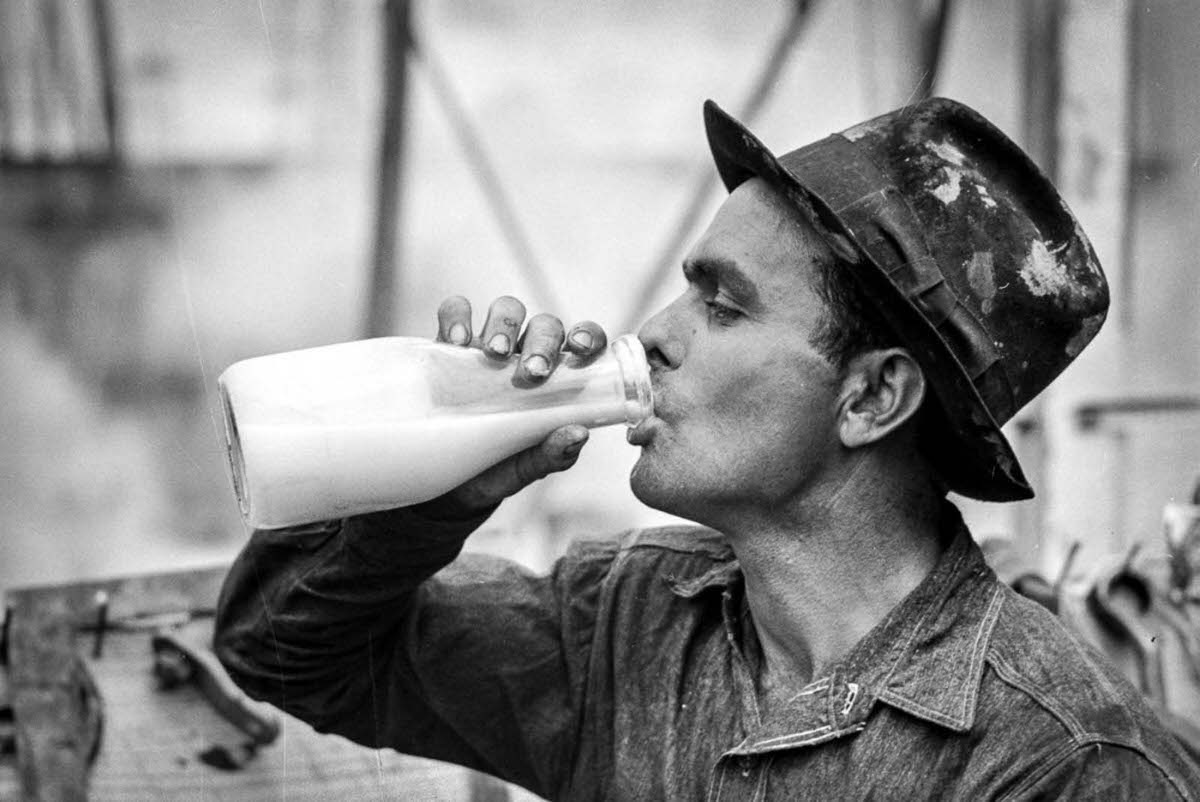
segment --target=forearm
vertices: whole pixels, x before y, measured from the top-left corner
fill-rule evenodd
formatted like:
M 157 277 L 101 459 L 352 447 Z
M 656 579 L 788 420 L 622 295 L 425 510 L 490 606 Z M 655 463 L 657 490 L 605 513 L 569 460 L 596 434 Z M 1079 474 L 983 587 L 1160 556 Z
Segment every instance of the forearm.
M 573 762 L 599 598 L 616 553 L 616 543 L 574 545 L 547 575 L 535 575 L 514 562 L 472 553 L 455 560 L 465 536 L 484 519 L 437 523 L 410 510 L 360 518 L 307 534 L 257 533 L 233 566 L 219 602 L 216 649 L 231 675 L 253 697 L 269 701 L 323 731 L 339 734 L 359 743 L 453 762 L 490 772 L 548 796 L 563 785 Z
M 344 730 L 340 721 L 363 717 L 365 701 L 385 689 L 374 686 L 373 673 L 392 681 L 399 674 L 390 668 L 397 634 L 409 614 L 418 586 L 456 557 L 465 538 L 487 516 L 457 521 L 439 521 L 411 509 L 352 518 L 330 524 L 254 534 L 230 570 L 218 604 L 215 649 L 231 675 L 250 695 L 271 702 L 322 729 Z

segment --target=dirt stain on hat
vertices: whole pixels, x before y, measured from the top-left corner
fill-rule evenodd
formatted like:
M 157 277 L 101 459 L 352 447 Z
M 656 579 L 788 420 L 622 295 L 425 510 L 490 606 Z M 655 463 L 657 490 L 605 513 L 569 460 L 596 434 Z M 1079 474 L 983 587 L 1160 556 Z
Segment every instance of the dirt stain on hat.
M 1030 252 L 1026 257 L 1019 273 L 1020 277 L 1033 295 L 1041 297 L 1059 294 L 1067 288 L 1068 277 L 1042 240 L 1036 239 L 1031 242 Z
M 994 276 L 994 256 L 989 250 L 974 253 L 967 267 L 967 277 L 972 289 L 981 300 L 981 307 L 984 314 L 989 314 L 993 306 L 993 299 L 996 293 L 996 288 Z

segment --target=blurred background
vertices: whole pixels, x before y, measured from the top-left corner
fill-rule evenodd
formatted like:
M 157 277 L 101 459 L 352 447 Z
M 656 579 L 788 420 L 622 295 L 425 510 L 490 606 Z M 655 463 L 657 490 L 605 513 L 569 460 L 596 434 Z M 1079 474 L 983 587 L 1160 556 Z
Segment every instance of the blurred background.
M 592 317 L 614 334 L 631 330 L 682 288 L 678 259 L 722 199 L 703 137 L 701 103 L 711 97 L 781 152 L 933 92 L 971 104 L 1011 134 L 1059 183 L 1096 246 L 1113 288 L 1112 314 L 1098 340 L 1047 394 L 1020 415 L 1009 431 L 1040 496 L 1024 505 L 965 505 L 977 535 L 1007 537 L 1030 564 L 1054 576 L 1072 543 L 1082 543 L 1080 567 L 1122 557 L 1135 542 L 1161 552 L 1163 505 L 1189 499 L 1200 468 L 1200 315 L 1196 314 L 1200 203 L 1200 7 L 1188 0 L 1136 3 L 1117 0 L 870 0 L 690 2 L 679 0 L 356 0 L 4 0 L 0 13 L 0 587 L 226 562 L 246 538 L 227 475 L 215 380 L 237 358 L 387 333 L 433 336 L 439 300 L 463 292 L 481 308 L 504 292 L 570 321 Z M 619 428 L 597 432 L 577 467 L 509 501 L 472 544 L 544 568 L 570 539 L 664 520 L 632 499 L 625 480 L 635 455 Z

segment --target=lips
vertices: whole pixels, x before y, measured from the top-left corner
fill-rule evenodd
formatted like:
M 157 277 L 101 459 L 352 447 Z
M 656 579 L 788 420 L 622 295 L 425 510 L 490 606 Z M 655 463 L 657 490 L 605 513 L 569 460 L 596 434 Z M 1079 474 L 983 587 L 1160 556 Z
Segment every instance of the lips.
M 664 423 L 663 414 L 665 406 L 665 396 L 663 388 L 657 380 L 657 376 L 652 372 L 651 379 L 654 402 L 652 414 L 627 430 L 626 437 L 628 444 L 636 446 L 646 446 L 654 439 L 656 429 Z
M 630 445 L 639 446 L 646 446 L 653 438 L 655 429 L 660 420 L 656 417 L 652 416 L 643 420 L 633 427 L 628 430 L 626 434 L 627 441 Z

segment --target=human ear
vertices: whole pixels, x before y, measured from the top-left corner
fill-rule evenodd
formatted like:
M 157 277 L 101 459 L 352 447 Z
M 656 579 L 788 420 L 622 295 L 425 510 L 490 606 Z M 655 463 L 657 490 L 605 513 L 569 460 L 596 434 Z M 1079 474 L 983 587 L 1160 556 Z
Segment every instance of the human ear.
M 840 398 L 838 423 L 840 440 L 847 448 L 855 448 L 879 441 L 913 418 L 921 406 L 926 390 L 923 372 L 907 350 L 899 348 L 869 351 L 854 357 L 847 368 Z

